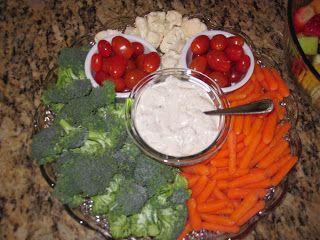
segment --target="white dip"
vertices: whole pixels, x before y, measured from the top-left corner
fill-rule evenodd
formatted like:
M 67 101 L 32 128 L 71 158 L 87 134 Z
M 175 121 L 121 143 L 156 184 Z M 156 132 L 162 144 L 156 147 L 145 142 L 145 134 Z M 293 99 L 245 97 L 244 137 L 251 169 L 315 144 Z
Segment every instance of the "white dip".
M 201 87 L 195 83 L 180 80 L 170 75 L 165 81 L 153 85 L 143 90 L 135 112 L 135 122 L 136 128 L 140 135 L 147 144 L 154 149 L 164 154 L 177 157 L 181 157 L 195 154 L 207 148 L 216 138 L 219 132 L 218 129 L 220 116 L 209 116 L 203 113 L 203 111 L 214 110 L 216 107 L 206 91 Z

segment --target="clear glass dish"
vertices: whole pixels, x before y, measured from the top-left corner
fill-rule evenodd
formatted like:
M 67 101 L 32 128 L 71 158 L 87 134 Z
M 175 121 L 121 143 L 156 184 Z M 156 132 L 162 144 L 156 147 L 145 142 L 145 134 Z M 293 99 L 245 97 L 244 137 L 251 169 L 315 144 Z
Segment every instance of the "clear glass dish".
M 269 189 L 265 199 L 266 207 L 244 225 L 241 228 L 240 232 L 236 234 L 228 234 L 205 231 L 196 232 L 192 232 L 185 238 L 186 240 L 197 239 L 240 239 L 253 230 L 257 222 L 269 213 L 280 204 L 288 189 L 288 178 L 290 178 L 290 174 L 277 186 Z M 78 208 L 72 209 L 65 204 L 65 208 L 69 215 L 75 219 L 81 225 L 99 232 L 107 239 L 113 239 L 109 233 L 107 220 L 99 216 L 92 216 L 88 214 L 92 203 L 89 199 Z M 297 120 L 298 112 L 297 104 L 293 95 L 290 95 L 280 104 L 286 108 L 287 114 L 284 121 L 288 121 L 291 123 L 292 127 L 287 137 L 291 148 L 291 152 L 299 157 L 301 153 L 301 144 L 299 136 L 295 128 Z M 34 117 L 34 134 L 42 129 L 50 126 L 54 119 L 54 113 L 49 109 L 42 105 L 41 104 L 38 108 Z M 55 186 L 56 176 L 54 170 L 50 163 L 40 167 L 41 173 L 51 187 Z M 121 18 L 110 21 L 109 24 L 105 28 L 124 30 L 126 26 L 133 23 L 135 19 L 129 18 Z M 54 66 L 48 73 L 42 84 L 44 88 L 50 87 L 56 82 L 57 76 L 57 66 Z M 88 35 L 78 39 L 72 46 L 75 47 L 79 47 L 85 45 L 94 45 L 94 35 Z M 255 54 L 258 62 L 263 65 L 276 67 L 277 65 L 270 57 L 259 54 Z M 204 15 L 188 15 L 191 17 L 198 17 L 205 23 L 206 23 L 209 29 L 221 29 L 213 23 Z M 245 34 L 239 33 L 244 37 L 248 38 Z M 253 44 L 251 44 L 252 49 L 255 49 Z M 138 238 L 128 238 L 134 240 Z M 249 38 L 247 42 L 251 42 Z M 148 240 L 152 238 L 144 238 Z

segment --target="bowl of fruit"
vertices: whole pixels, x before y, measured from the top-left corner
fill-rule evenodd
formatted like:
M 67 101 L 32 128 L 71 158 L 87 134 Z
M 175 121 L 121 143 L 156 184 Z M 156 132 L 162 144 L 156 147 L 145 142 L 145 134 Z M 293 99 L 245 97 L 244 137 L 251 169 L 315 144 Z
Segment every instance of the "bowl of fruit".
M 288 2 L 287 15 L 288 19 L 287 34 L 288 34 L 287 41 L 287 57 L 289 64 L 290 71 L 302 89 L 310 96 L 312 104 L 316 107 L 320 109 L 320 50 L 319 46 L 320 32 L 320 0 L 307 1 L 289 0 Z
M 205 74 L 217 82 L 224 92 L 231 92 L 243 86 L 248 81 L 252 74 L 254 69 L 254 57 L 251 49 L 244 37 L 226 31 L 218 30 L 209 30 L 211 31 L 206 31 L 194 36 L 187 41 L 181 53 L 181 67 L 189 68 L 201 72 Z
M 90 50 L 87 55 L 85 62 L 85 71 L 86 77 L 90 80 L 93 87 L 97 87 L 103 85 L 103 82 L 109 80 L 115 83 L 117 95 L 120 98 L 128 96 L 132 88 L 145 76 L 157 70 L 160 66 L 160 57 L 155 48 L 148 42 L 140 37 L 124 34 L 119 34 L 117 35 L 109 36 L 97 42 Z

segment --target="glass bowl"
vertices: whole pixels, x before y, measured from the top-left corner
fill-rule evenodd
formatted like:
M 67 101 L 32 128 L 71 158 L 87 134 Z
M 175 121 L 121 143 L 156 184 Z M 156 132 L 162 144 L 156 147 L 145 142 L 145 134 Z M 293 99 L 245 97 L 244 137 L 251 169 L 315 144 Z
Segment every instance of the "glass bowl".
M 312 1 L 304 0 L 288 0 L 287 15 L 286 38 L 286 57 L 288 61 L 289 67 L 289 72 L 292 74 L 298 85 L 303 91 L 310 98 L 313 105 L 318 109 L 320 109 L 320 74 L 314 67 L 310 61 L 304 53 L 300 45 L 294 28 L 293 21 L 293 14 L 298 8 L 303 6 L 307 4 Z
M 126 124 L 128 132 L 131 137 L 144 153 L 155 159 L 168 165 L 179 166 L 195 164 L 207 159 L 220 149 L 226 138 L 230 125 L 230 116 L 226 115 L 220 115 L 218 123 L 218 135 L 208 147 L 198 153 L 191 155 L 181 157 L 177 157 L 164 154 L 156 150 L 147 144 L 147 143 L 139 133 L 136 122 L 136 114 L 143 92 L 147 89 L 166 80 L 170 76 L 175 77 L 181 81 L 186 81 L 199 87 L 206 93 L 214 104 L 216 108 L 227 108 L 229 105 L 225 96 L 221 89 L 217 84 L 217 83 L 202 73 L 189 69 L 171 68 L 173 69 L 166 69 L 157 71 L 147 76 L 143 79 L 134 87 L 126 101 Z
M 192 232 L 185 238 L 186 240 L 195 239 L 238 239 L 242 238 L 252 231 L 260 220 L 271 212 L 280 204 L 288 189 L 288 180 L 293 174 L 288 174 L 286 178 L 277 186 L 269 189 L 268 193 L 265 198 L 266 202 L 265 208 L 259 212 L 256 216 L 252 217 L 246 224 L 241 227 L 241 231 L 237 234 L 226 234 L 204 231 L 196 232 Z M 108 230 L 108 223 L 106 219 L 100 216 L 93 216 L 89 214 L 89 211 L 92 203 L 90 199 L 89 199 L 77 208 L 71 208 L 67 205 L 63 205 L 68 214 L 78 223 L 89 229 L 99 232 L 105 239 L 113 239 Z M 293 95 L 289 95 L 281 104 L 286 110 L 287 114 L 283 121 L 288 121 L 291 123 L 292 127 L 287 137 L 291 148 L 291 152 L 299 157 L 301 153 L 301 144 L 299 136 L 295 128 L 297 120 L 298 112 L 297 104 Z M 39 131 L 43 128 L 49 127 L 53 122 L 55 114 L 44 105 L 40 105 L 35 114 L 33 124 L 34 125 L 33 134 Z M 107 26 L 102 29 L 116 29 L 124 31 L 125 27 L 134 23 L 134 18 L 116 18 L 109 21 Z M 48 185 L 53 188 L 57 178 L 52 164 L 40 166 L 41 172 Z M 42 82 L 42 86 L 46 88 L 53 85 L 57 79 L 57 66 L 54 66 L 48 73 L 44 80 Z M 76 40 L 72 46 L 73 47 L 80 47 L 84 45 L 94 45 L 94 35 L 86 35 Z M 196 17 L 200 19 L 208 26 L 208 29 L 217 29 L 220 27 L 209 19 L 210 18 L 202 14 L 193 14 L 186 17 Z M 276 67 L 277 65 L 270 56 L 258 55 L 255 50 L 253 55 L 257 56 L 259 64 Z M 127 240 L 136 240 L 137 238 L 132 237 Z M 255 47 L 252 43 L 251 47 Z M 144 238 L 148 239 L 152 238 Z

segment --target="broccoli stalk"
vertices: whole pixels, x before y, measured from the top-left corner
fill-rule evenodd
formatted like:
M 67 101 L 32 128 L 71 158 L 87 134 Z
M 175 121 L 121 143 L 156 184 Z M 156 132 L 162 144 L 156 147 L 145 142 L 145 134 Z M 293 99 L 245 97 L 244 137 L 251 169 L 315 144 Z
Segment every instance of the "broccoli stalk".
M 78 148 L 84 144 L 88 137 L 88 131 L 86 128 L 78 127 L 72 127 L 66 120 L 62 119 L 59 122 L 59 124 L 64 130 L 66 134 L 63 137 L 61 143 L 65 149 L 71 149 Z

